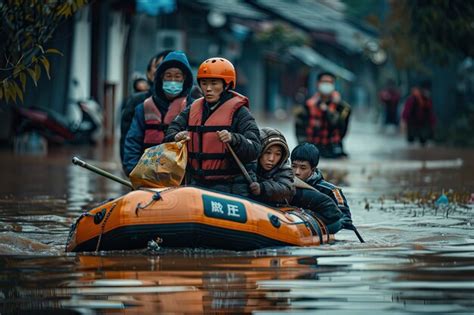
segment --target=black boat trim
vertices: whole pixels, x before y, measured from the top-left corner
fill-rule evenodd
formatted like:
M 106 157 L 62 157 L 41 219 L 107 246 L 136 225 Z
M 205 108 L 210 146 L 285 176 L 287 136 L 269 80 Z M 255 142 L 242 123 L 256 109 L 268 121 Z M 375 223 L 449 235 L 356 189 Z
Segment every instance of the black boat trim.
M 200 223 L 174 223 L 172 224 L 156 224 L 134 225 L 125 226 L 114 229 L 103 234 L 101 239 L 100 250 L 126 250 L 146 248 L 149 241 L 159 238 L 164 241 L 159 245 L 163 247 L 196 248 L 206 248 L 221 249 L 241 251 L 252 250 L 271 247 L 294 246 L 297 245 L 288 243 L 250 232 L 235 230 L 208 225 Z M 99 236 L 98 236 L 79 244 L 71 250 L 75 252 L 90 251 L 95 251 Z

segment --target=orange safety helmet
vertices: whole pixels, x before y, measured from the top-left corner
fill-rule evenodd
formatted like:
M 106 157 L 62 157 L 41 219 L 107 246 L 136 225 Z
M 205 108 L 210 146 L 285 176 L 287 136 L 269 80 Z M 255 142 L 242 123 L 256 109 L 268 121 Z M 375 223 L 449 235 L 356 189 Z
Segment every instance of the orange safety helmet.
M 235 88 L 236 84 L 236 74 L 234 66 L 231 62 L 224 58 L 218 57 L 214 57 L 206 60 L 201 64 L 198 70 L 197 79 L 198 80 L 206 78 L 219 78 L 224 80 L 227 85 L 231 84 L 231 88 Z

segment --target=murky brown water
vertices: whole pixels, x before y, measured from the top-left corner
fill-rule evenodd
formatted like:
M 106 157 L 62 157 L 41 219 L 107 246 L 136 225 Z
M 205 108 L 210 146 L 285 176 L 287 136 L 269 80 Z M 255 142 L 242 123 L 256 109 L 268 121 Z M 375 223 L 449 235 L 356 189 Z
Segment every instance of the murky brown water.
M 474 310 L 474 206 L 467 201 L 474 190 L 474 151 L 431 147 L 425 150 L 407 147 L 400 139 L 391 139 L 356 130 L 357 137 L 347 143 L 351 158 L 344 161 L 322 161 L 321 166 L 331 177 L 342 185 L 350 203 L 356 224 L 367 243 L 361 245 L 350 230 L 339 232 L 337 243 L 316 248 L 288 248 L 241 252 L 198 250 L 171 250 L 76 254 L 64 254 L 64 247 L 70 224 L 83 211 L 106 199 L 122 195 L 128 188 L 70 164 L 71 156 L 77 155 L 120 176 L 118 164 L 111 161 L 111 150 L 73 147 L 50 150 L 47 157 L 15 156 L 8 152 L 0 151 L 0 169 L 2 176 L 0 184 L 0 314 L 62 313 L 133 313 L 137 314 L 168 313 L 271 313 L 275 312 L 341 314 L 472 314 Z M 435 208 L 433 202 L 443 189 L 453 203 Z

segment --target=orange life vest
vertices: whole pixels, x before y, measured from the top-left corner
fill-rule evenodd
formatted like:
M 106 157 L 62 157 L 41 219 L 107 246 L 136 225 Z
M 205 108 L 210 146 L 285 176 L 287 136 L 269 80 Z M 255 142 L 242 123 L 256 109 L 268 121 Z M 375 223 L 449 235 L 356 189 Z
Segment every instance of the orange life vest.
M 165 135 L 165 132 L 169 125 L 174 119 L 186 106 L 186 98 L 182 97 L 174 99 L 169 105 L 167 113 L 165 115 L 164 119 L 162 119 L 162 115 L 158 108 L 153 101 L 152 97 L 148 97 L 144 102 L 145 131 L 144 138 L 144 143 L 145 147 L 149 147 L 160 144 L 162 143 Z
M 306 129 L 307 141 L 319 145 L 326 145 L 334 143 L 339 143 L 341 140 L 340 134 L 338 129 L 330 125 L 325 116 L 326 112 L 321 109 L 319 105 L 321 102 L 321 97 L 320 93 L 317 93 L 307 100 L 306 105 L 309 115 L 308 125 Z M 340 100 L 340 94 L 335 90 L 331 95 L 331 100 L 326 111 L 331 112 L 337 112 L 337 100 Z
M 235 112 L 243 106 L 249 106 L 247 98 L 235 92 L 231 91 L 234 96 L 223 104 L 219 105 L 206 121 L 202 121 L 204 105 L 204 98 L 200 98 L 191 105 L 188 122 L 188 130 L 191 140 L 187 142 L 188 150 L 188 164 L 193 175 L 198 178 L 208 180 L 218 180 L 231 178 L 240 173 L 238 167 L 231 168 L 231 160 L 232 158 L 226 150 L 226 145 L 219 140 L 216 131 L 225 130 L 230 130 Z

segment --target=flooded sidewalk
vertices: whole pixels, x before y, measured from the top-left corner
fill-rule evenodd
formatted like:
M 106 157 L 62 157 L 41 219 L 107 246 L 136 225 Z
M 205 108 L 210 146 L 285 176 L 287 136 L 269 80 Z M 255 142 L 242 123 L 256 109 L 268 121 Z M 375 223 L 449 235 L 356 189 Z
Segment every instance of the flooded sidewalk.
M 56 313 L 143 313 L 174 312 L 206 313 L 219 312 L 242 313 L 309 312 L 323 311 L 328 314 L 366 314 L 370 311 L 380 314 L 471 314 L 474 309 L 474 228 L 474 208 L 470 200 L 474 191 L 474 150 L 448 148 L 431 145 L 425 148 L 408 145 L 400 134 L 383 134 L 376 125 L 353 121 L 345 143 L 349 158 L 342 160 L 321 159 L 320 166 L 329 180 L 340 185 L 349 201 L 355 224 L 367 242 L 362 245 L 351 231 L 339 232 L 336 244 L 304 248 L 291 247 L 243 252 L 231 252 L 208 250 L 152 250 L 65 254 L 64 248 L 70 226 L 81 213 L 110 198 L 116 198 L 129 191 L 126 187 L 71 164 L 71 157 L 77 156 L 118 176 L 123 176 L 116 151 L 110 147 L 69 147 L 51 148 L 46 156 L 16 156 L 8 151 L 0 151 L 2 179 L 0 186 L 0 314 L 41 312 Z M 291 124 L 260 120 L 259 127 L 273 125 L 287 134 L 291 149 L 295 144 Z M 436 203 L 444 192 L 449 202 Z

